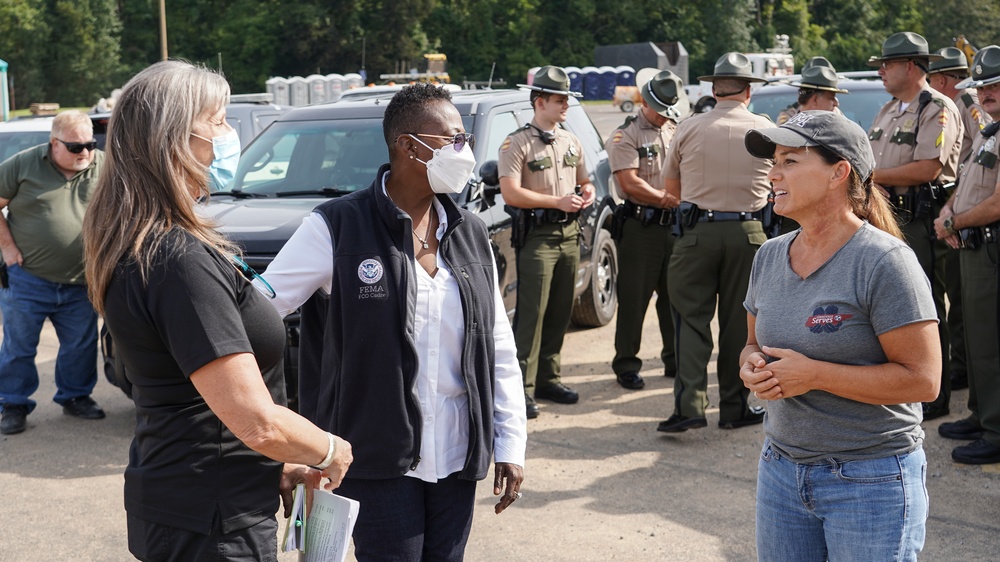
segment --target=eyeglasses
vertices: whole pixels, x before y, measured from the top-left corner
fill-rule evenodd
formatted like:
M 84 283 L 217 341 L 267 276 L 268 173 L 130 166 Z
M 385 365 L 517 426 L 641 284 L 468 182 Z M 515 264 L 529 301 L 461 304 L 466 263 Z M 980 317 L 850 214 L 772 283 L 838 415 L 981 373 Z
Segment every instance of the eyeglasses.
M 244 261 L 237 256 L 233 255 L 232 259 L 235 265 L 240 269 L 244 276 L 248 281 L 259 280 L 266 290 L 267 291 L 261 291 L 271 299 L 276 298 L 276 293 L 267 281 Z
M 886 60 L 881 62 L 881 69 L 888 69 L 889 65 L 896 63 L 908 63 L 913 62 L 912 59 L 896 59 L 892 60 Z
M 418 133 L 416 136 L 423 137 L 428 137 L 444 139 L 449 139 L 444 145 L 453 145 L 455 152 L 462 152 L 466 143 L 473 149 L 475 148 L 475 136 L 471 133 L 459 133 L 452 136 L 448 136 L 425 134 Z
M 67 142 L 60 139 L 56 139 L 65 146 L 68 151 L 74 154 L 80 154 L 83 150 L 94 151 L 97 147 L 97 141 L 92 141 L 85 143 Z

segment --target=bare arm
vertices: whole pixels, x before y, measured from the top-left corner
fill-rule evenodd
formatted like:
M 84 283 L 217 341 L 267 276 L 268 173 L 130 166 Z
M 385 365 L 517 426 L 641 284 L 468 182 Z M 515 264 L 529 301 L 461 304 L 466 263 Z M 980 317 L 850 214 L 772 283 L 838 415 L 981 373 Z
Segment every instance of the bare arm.
M 574 193 L 560 198 L 550 195 L 539 193 L 522 187 L 519 179 L 508 176 L 500 177 L 501 193 L 506 203 L 511 206 L 523 209 L 542 208 L 556 208 L 568 212 L 577 212 L 584 206 L 584 198 Z
M 755 318 L 748 314 L 748 342 L 741 355 L 741 376 L 746 387 L 763 399 L 773 400 L 801 395 L 812 390 L 822 390 L 848 399 L 870 404 L 893 404 L 932 401 L 939 392 L 941 351 L 935 321 L 924 321 L 896 328 L 879 336 L 879 341 L 887 357 L 887 362 L 879 365 L 863 366 L 850 365 L 814 360 L 792 350 L 759 346 L 754 336 Z M 768 364 L 764 354 L 774 359 Z
M 679 178 L 665 178 L 665 191 L 670 195 L 676 200 L 678 204 L 682 201 L 681 196 L 681 184 Z
M 329 444 L 327 433 L 292 411 L 274 403 L 264 383 L 253 355 L 249 353 L 238 353 L 219 358 L 198 369 L 189 378 L 213 412 L 239 440 L 258 453 L 280 462 L 313 465 L 319 465 L 328 454 Z M 335 436 L 336 450 L 333 462 L 323 472 L 323 476 L 332 479 L 328 489 L 333 489 L 339 485 L 353 459 L 351 444 Z
M 876 169 L 874 173 L 874 181 L 881 186 L 908 187 L 936 181 L 944 166 L 936 159 L 929 159 L 910 162 L 897 167 Z
M 615 177 L 625 194 L 644 205 L 668 208 L 676 207 L 680 202 L 675 196 L 663 190 L 656 189 L 638 176 L 637 169 L 632 168 L 615 171 Z
M 961 213 L 954 215 L 954 220 L 953 229 L 957 230 L 963 228 L 988 225 L 1000 220 L 1000 188 L 1000 184 L 994 187 L 994 191 L 989 197 L 970 209 Z
M 8 223 L 0 212 L 0 252 L 2 254 L 4 262 L 8 265 L 23 265 L 23 257 L 10 232 Z M 0 198 L 0 211 L 9 205 L 9 199 Z

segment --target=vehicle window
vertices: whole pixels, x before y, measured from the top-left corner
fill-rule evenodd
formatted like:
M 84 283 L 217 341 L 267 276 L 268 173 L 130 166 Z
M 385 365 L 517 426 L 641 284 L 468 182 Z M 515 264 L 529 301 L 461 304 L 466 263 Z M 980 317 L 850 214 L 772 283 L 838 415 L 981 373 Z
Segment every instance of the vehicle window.
M 592 160 L 595 159 L 593 155 L 598 154 L 604 150 L 603 143 L 599 133 L 581 105 L 570 106 L 568 113 L 568 118 L 562 125 L 579 138 L 585 149 L 589 158 L 588 163 L 588 167 L 593 168 Z
M 854 84 L 849 83 L 845 86 L 850 90 L 850 94 L 839 94 L 840 109 L 846 117 L 857 123 L 867 131 L 881 107 L 892 97 L 883 89 L 870 87 L 850 87 Z M 762 88 L 754 93 L 748 106 L 751 112 L 767 114 L 773 121 L 777 122 L 778 114 L 797 100 L 797 88 L 780 87 Z
M 0 133 L 0 162 L 4 161 L 17 153 L 32 147 L 48 142 L 50 133 L 46 131 L 20 131 L 16 132 L 10 132 Z
M 260 136 L 243 154 L 232 188 L 252 193 L 273 194 L 283 192 L 333 188 L 346 191 L 356 191 L 371 184 L 379 167 L 389 159 L 382 133 L 382 121 L 374 119 L 356 119 L 304 122 L 277 122 Z
M 485 141 L 482 161 L 499 159 L 499 151 L 500 147 L 508 135 L 519 128 L 516 118 L 513 112 L 503 112 L 493 116 L 492 120 L 487 129 L 488 138 L 482 140 Z

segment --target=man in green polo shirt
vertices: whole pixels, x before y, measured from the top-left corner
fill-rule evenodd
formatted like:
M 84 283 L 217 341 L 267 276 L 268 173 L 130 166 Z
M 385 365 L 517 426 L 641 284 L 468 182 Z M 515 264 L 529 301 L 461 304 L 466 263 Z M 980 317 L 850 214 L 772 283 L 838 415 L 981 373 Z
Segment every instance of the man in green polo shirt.
M 103 153 L 96 150 L 90 117 L 78 111 L 66 111 L 54 119 L 49 142 L 21 152 L 0 164 L 0 209 L 8 209 L 7 218 L 0 217 L 0 253 L 4 268 L 0 293 L 0 309 L 3 315 L 3 340 L 0 346 L 0 401 L 3 409 L 0 433 L 15 434 L 26 430 L 26 417 L 37 404 L 30 398 L 39 386 L 38 372 L 34 360 L 43 324 L 48 317 L 55 328 L 59 343 L 55 369 L 56 393 L 53 400 L 63 406 L 64 413 L 85 419 L 102 419 L 105 412 L 89 397 L 97 381 L 97 317 L 88 299 L 84 276 L 83 251 L 81 234 L 83 218 L 103 162 Z

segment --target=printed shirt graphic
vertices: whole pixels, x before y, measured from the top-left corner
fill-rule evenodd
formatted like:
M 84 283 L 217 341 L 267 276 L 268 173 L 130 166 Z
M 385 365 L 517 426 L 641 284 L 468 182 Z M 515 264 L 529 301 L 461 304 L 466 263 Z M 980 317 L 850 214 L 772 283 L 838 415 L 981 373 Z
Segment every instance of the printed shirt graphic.
M 820 307 L 816 308 L 806 321 L 805 325 L 812 333 L 830 333 L 838 331 L 846 320 L 853 318 L 853 314 L 842 314 L 838 312 L 838 307 L 834 305 L 824 307 Z

